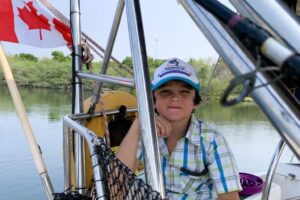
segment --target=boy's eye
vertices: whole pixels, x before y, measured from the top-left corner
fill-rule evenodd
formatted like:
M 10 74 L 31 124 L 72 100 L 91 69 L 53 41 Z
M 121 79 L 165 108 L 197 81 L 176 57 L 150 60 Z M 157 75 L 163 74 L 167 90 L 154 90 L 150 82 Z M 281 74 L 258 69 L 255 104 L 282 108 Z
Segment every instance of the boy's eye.
M 188 94 L 192 91 L 188 90 L 184 90 L 180 92 L 184 94 Z
M 171 91 L 169 90 L 161 90 L 159 93 L 159 94 L 166 95 L 171 93 Z
M 180 94 L 183 95 L 187 95 L 191 94 L 191 91 L 189 90 L 184 90 L 180 91 Z
M 162 96 L 170 96 L 175 94 L 176 92 L 172 91 L 173 90 L 164 89 L 158 92 L 158 94 Z M 189 90 L 180 90 L 179 92 L 178 90 L 177 94 L 182 96 L 186 96 L 190 94 L 192 92 Z

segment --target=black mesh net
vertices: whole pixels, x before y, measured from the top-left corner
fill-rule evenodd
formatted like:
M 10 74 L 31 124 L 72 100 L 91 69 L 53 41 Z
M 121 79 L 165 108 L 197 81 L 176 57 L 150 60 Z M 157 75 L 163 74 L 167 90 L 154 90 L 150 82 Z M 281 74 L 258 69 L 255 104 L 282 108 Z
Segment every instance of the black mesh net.
M 115 154 L 106 145 L 103 139 L 99 138 L 99 143 L 101 144 L 95 146 L 94 151 L 94 155 L 91 155 L 91 157 L 97 155 L 100 168 L 103 174 L 102 180 L 92 180 L 86 195 L 82 195 L 75 191 L 76 192 L 68 190 L 68 191 L 61 193 L 57 193 L 53 196 L 55 200 L 92 200 L 97 199 L 95 187 L 95 182 L 102 181 L 104 188 L 104 195 L 97 198 L 102 199 L 103 198 L 113 200 L 121 200 L 125 199 L 132 200 L 142 200 L 146 199 L 153 200 L 160 200 L 162 199 L 159 193 L 155 191 L 141 179 L 136 176 L 129 168 L 116 158 Z
M 75 192 L 71 192 L 55 193 L 54 196 L 54 200 L 92 200 L 92 197 L 88 197 L 87 195 L 83 195 L 79 193 L 76 190 Z
M 159 193 L 155 191 L 141 179 L 140 179 L 125 165 L 121 161 L 117 159 L 114 153 L 109 149 L 100 137 L 100 145 L 95 146 L 95 154 L 98 155 L 100 168 L 102 169 L 104 186 L 106 197 L 107 199 L 118 200 L 127 199 L 138 200 L 147 199 L 156 200 L 160 200 L 161 198 Z M 95 191 L 91 191 L 91 193 L 95 196 Z M 94 181 L 99 181 L 98 179 Z

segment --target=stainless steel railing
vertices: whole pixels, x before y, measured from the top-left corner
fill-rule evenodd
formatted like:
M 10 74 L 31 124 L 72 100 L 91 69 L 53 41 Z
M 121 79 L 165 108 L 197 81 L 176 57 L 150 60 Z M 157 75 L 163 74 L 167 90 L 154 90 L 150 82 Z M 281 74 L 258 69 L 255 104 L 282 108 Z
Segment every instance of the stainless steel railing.
M 89 149 L 91 157 L 92 166 L 94 166 L 93 169 L 93 174 L 95 182 L 95 186 L 97 197 L 96 199 L 101 199 L 106 200 L 105 193 L 103 179 L 102 171 L 99 164 L 97 155 L 95 154 L 94 149 L 94 148 L 96 144 L 100 144 L 100 142 L 96 135 L 90 130 L 85 127 L 76 121 L 75 121 L 69 116 L 65 116 L 63 119 L 64 132 L 63 143 L 64 150 L 63 151 L 64 162 L 65 184 L 64 182 L 65 188 L 70 188 L 71 186 L 71 170 L 70 159 L 71 161 L 70 154 L 70 137 L 69 137 L 72 132 L 81 136 L 87 142 Z

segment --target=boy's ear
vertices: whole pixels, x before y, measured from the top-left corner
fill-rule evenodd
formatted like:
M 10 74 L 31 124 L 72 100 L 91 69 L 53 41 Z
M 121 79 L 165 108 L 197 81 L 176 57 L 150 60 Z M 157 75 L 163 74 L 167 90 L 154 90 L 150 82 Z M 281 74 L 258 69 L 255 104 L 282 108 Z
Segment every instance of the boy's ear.
M 198 109 L 200 104 L 197 104 L 193 106 L 193 110 L 194 110 Z
M 155 113 L 158 115 L 159 115 L 159 114 L 156 108 L 154 108 Z
M 154 106 L 155 106 L 156 102 L 155 93 L 155 91 L 153 91 L 152 94 Z

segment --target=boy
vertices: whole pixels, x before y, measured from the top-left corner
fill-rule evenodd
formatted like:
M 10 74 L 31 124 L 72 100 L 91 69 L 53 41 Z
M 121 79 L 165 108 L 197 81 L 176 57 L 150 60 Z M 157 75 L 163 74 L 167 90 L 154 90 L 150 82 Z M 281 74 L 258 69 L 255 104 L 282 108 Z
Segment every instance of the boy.
M 193 67 L 179 59 L 175 58 L 168 60 L 155 70 L 152 82 L 152 87 L 155 110 L 157 114 L 156 122 L 164 181 L 167 196 L 171 199 L 200 199 L 239 200 L 238 192 L 242 189 L 240 184 L 238 172 L 233 155 L 225 139 L 216 131 L 211 129 L 201 121 L 196 119 L 192 113 L 198 106 L 201 99 L 199 95 L 200 85 Z M 126 136 L 120 145 L 117 157 L 132 170 L 136 170 L 137 162 L 136 158 L 141 158 L 142 152 L 141 142 L 139 142 L 139 121 L 137 118 L 133 123 Z

